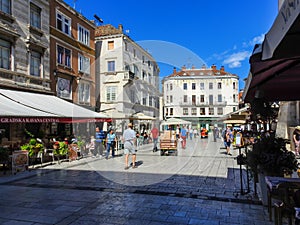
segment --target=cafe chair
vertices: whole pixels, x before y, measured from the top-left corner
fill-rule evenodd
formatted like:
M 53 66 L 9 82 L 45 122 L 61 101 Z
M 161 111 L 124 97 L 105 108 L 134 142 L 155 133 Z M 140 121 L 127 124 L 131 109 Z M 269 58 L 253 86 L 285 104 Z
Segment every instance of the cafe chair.
M 81 155 L 80 149 L 79 148 L 77 144 L 70 144 L 68 147 L 68 155 L 69 161 L 73 161 L 79 159 L 79 158 Z
M 274 203 L 274 217 L 275 225 L 282 225 L 284 217 L 288 220 L 288 224 L 291 225 L 293 224 L 292 220 L 297 220 L 296 216 L 295 216 L 297 211 L 300 211 L 300 209 L 296 208 L 295 195 L 296 191 L 300 190 L 298 185 L 294 184 L 282 183 L 283 184 L 279 184 L 279 190 L 281 190 L 282 201 L 278 201 Z

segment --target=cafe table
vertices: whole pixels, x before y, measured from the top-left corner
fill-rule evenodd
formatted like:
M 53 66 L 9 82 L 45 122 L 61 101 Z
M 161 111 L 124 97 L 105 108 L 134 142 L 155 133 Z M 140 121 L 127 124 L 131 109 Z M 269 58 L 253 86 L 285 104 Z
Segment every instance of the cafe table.
M 289 224 L 292 224 L 292 218 L 294 211 L 295 204 L 293 200 L 293 193 L 298 190 L 300 190 L 300 178 L 288 178 L 282 177 L 266 176 L 265 179 L 267 185 L 268 193 L 268 209 L 270 221 L 272 221 L 272 200 L 273 198 L 279 201 L 275 203 L 275 211 L 274 216 L 275 220 L 275 224 L 282 224 L 282 214 L 283 210 L 288 211 L 289 213 Z

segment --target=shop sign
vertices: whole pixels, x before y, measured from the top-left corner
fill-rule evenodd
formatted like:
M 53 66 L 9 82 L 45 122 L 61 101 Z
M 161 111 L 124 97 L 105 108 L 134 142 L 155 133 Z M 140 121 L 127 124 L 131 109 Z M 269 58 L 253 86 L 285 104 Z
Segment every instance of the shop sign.
M 59 122 L 59 118 L 25 118 L 19 117 L 17 118 L 0 118 L 0 123 L 52 123 Z
M 112 121 L 111 118 L 24 118 L 26 117 L 11 118 L 3 117 L 5 118 L 0 118 L 0 124 L 3 123 L 85 123 L 104 122 L 110 122 Z

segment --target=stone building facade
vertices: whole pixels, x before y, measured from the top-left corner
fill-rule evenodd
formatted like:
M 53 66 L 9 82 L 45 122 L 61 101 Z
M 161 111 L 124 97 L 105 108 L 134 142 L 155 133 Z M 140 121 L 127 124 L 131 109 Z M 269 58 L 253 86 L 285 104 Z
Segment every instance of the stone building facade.
M 21 95 L 26 92 L 32 92 L 42 94 L 40 100 L 35 102 L 39 104 L 36 108 L 36 114 L 32 117 L 39 117 L 39 112 L 43 112 L 47 111 L 44 107 L 55 108 L 55 106 L 43 101 L 45 95 L 55 95 L 74 104 L 71 106 L 79 105 L 91 110 L 91 114 L 98 118 L 98 114 L 94 114 L 96 104 L 95 95 L 95 24 L 67 4 L 62 0 L 0 0 L 0 90 L 5 89 L 10 89 L 14 94 Z M 17 146 L 22 141 L 27 138 L 24 134 L 24 130 L 28 130 L 41 138 L 44 134 L 65 136 L 73 134 L 78 134 L 80 129 L 84 135 L 89 131 L 94 132 L 93 123 L 72 123 L 72 117 L 70 122 L 56 123 L 55 122 L 49 123 L 0 123 L 0 140 L 3 136 L 8 138 L 11 146 L 13 145 Z M 12 116 L 9 110 L 2 109 L 1 115 L 7 117 L 21 117 L 29 114 L 17 110 Z M 71 117 L 75 114 L 73 108 L 69 107 L 66 111 Z M 23 99 L 31 102 L 31 99 Z M 21 93 L 13 91 L 23 91 Z
M 159 118 L 159 98 L 160 94 L 159 89 L 159 68 L 155 60 L 150 54 L 127 35 L 123 33 L 123 28 L 121 24 L 117 29 L 110 24 L 106 25 L 97 27 L 95 35 L 96 37 L 96 56 L 97 60 L 96 67 L 100 75 L 99 86 L 96 90 L 96 96 L 99 96 L 102 111 L 113 109 L 124 113 L 127 118 L 136 113 L 141 112 L 148 116 Z
M 177 117 L 192 122 L 192 126 L 200 128 L 201 127 L 205 127 L 208 129 L 210 125 L 214 125 L 220 123 L 220 126 L 223 126 L 222 121 L 218 120 L 228 113 L 238 110 L 239 104 L 239 88 L 238 84 L 239 78 L 238 76 L 225 71 L 224 67 L 217 69 L 215 65 L 210 68 L 203 66 L 199 69 L 192 67 L 190 70 L 183 66 L 180 71 L 176 71 L 176 68 L 171 75 L 167 76 L 162 80 L 164 108 L 164 118 Z
M 49 72 L 50 59 L 49 48 L 49 1 L 33 0 L 1 0 L 0 17 L 0 47 L 1 51 L 0 66 L 0 87 L 19 90 L 46 93 L 51 93 L 51 84 Z
M 59 97 L 95 111 L 95 104 L 96 106 L 94 91 L 95 93 L 95 50 L 94 33 L 96 27 L 94 23 L 86 18 L 61 0 L 52 0 L 50 3 L 50 55 L 51 59 L 50 66 L 50 75 L 52 82 L 52 89 L 56 94 Z

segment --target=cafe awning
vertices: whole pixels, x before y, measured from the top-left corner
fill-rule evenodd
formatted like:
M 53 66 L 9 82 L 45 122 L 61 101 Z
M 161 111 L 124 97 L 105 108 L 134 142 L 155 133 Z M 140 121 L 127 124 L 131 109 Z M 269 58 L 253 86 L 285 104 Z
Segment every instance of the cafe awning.
M 299 95 L 298 95 L 300 79 L 300 44 L 300 4 L 295 1 L 291 1 L 285 0 L 270 30 L 266 35 L 262 45 L 256 45 L 250 58 L 250 72 L 246 82 L 243 98 L 245 102 L 250 102 L 257 98 L 262 98 L 268 101 L 292 101 L 299 100 Z
M 131 116 L 130 117 L 131 120 L 156 120 L 156 118 L 146 115 L 145 114 L 140 112 L 141 113 L 136 113 Z
M 24 106 L 18 103 L 13 101 L 6 97 L 0 94 L 0 123 L 5 123 L 16 122 L 14 123 L 25 121 L 36 121 L 38 120 L 48 122 L 57 122 L 58 119 L 57 115 L 56 115 L 49 113 L 44 112 Z
M 232 119 L 235 120 L 241 120 L 245 121 L 249 114 L 249 106 L 246 106 L 242 108 L 233 112 L 231 112 L 219 118 L 218 117 L 218 121 L 223 121 L 225 123 L 224 121 Z
M 228 124 L 245 124 L 246 122 L 246 120 L 238 119 L 230 119 L 223 121 L 223 123 Z
M 191 125 L 191 123 L 192 122 L 188 121 L 178 118 L 169 118 L 167 119 L 163 121 L 162 121 L 161 125 Z
M 26 92 L 10 90 L 0 89 L 0 94 L 8 99 L 12 102 L 16 103 L 16 111 L 20 107 L 24 107 L 28 109 L 35 110 L 36 114 L 34 115 L 37 117 L 43 116 L 43 113 L 52 117 L 60 118 L 58 122 L 62 123 L 79 122 L 102 122 L 111 120 L 108 116 L 102 113 L 98 113 L 69 102 L 55 96 L 49 95 Z M 18 114 L 10 114 L 10 111 L 2 111 L 5 116 L 15 116 L 23 117 L 22 113 Z
M 262 60 L 270 59 L 285 58 L 295 57 L 300 55 L 300 44 L 299 46 L 300 38 L 299 32 L 300 30 L 300 15 L 299 17 L 300 9 L 300 3 L 297 1 L 285 0 L 282 5 L 278 14 L 271 28 L 267 34 L 266 33 L 265 39 L 263 43 Z
M 119 111 L 115 109 L 110 109 L 103 112 L 106 116 L 107 114 L 107 117 L 114 119 L 126 119 L 128 118 L 125 113 Z

